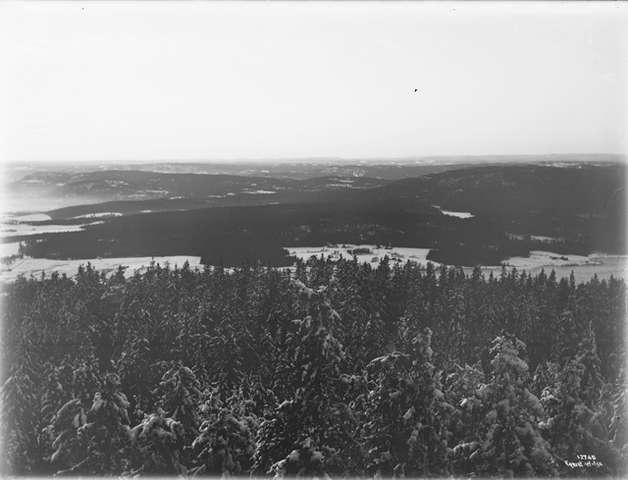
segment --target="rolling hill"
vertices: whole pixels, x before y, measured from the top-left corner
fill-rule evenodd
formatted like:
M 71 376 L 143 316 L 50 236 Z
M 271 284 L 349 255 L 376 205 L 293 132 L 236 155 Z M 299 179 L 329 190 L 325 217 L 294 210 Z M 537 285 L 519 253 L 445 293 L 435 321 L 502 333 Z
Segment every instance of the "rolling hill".
M 92 184 L 90 191 L 132 195 L 139 190 L 168 190 L 162 197 L 140 200 L 125 200 L 51 211 L 54 221 L 66 221 L 87 211 L 123 211 L 129 215 L 105 220 L 80 232 L 52 234 L 30 237 L 26 250 L 29 255 L 56 258 L 86 258 L 102 256 L 163 255 L 200 255 L 206 263 L 237 264 L 244 260 L 260 260 L 269 264 L 284 264 L 288 261 L 280 247 L 287 245 L 321 245 L 327 243 L 364 243 L 431 248 L 429 259 L 459 265 L 496 264 L 513 255 L 526 255 L 531 249 L 549 249 L 556 252 L 585 254 L 594 251 L 625 253 L 625 166 L 621 164 L 531 165 L 516 164 L 467 168 L 389 182 L 377 179 L 328 176 L 314 179 L 294 180 L 197 174 L 169 174 L 118 171 L 83 174 L 55 187 L 66 193 L 83 192 L 86 185 Z M 444 214 L 443 209 L 470 212 L 466 219 Z M 112 185 L 112 181 L 125 182 L 129 185 Z

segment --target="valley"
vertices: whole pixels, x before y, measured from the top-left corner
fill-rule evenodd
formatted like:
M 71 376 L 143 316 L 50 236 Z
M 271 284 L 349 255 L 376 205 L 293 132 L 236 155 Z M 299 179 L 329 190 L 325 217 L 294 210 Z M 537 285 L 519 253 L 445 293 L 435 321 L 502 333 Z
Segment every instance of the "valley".
M 69 204 L 48 210 L 23 210 L 5 214 L 2 220 L 3 278 L 11 279 L 20 274 L 39 274 L 42 269 L 29 266 L 29 258 L 49 261 L 44 271 L 58 268 L 66 272 L 83 262 L 110 259 L 107 269 L 117 262 L 140 267 L 135 258 L 147 259 L 194 258 L 192 264 L 233 266 L 258 262 L 270 266 L 291 266 L 297 257 L 305 260 L 310 251 L 333 257 L 335 251 L 351 259 L 350 248 L 341 245 L 367 245 L 368 253 L 357 254 L 358 260 L 375 266 L 387 254 L 394 262 L 416 261 L 470 268 L 480 264 L 487 273 L 506 266 L 524 270 L 557 269 L 568 276 L 572 269 L 584 278 L 593 274 L 622 276 L 625 244 L 625 166 L 621 163 L 527 163 L 513 162 L 489 165 L 465 165 L 433 171 L 429 165 L 422 165 L 424 175 L 395 179 L 400 169 L 409 174 L 417 173 L 417 165 L 370 166 L 365 172 L 357 172 L 358 166 L 342 165 L 331 172 L 322 165 L 310 172 L 344 174 L 309 178 L 269 177 L 273 166 L 258 165 L 251 176 L 201 172 L 195 164 L 196 173 L 132 170 L 31 172 L 12 181 L 8 191 L 19 189 L 26 197 L 53 196 Z M 558 263 L 550 257 L 570 259 Z M 290 173 L 289 167 L 284 167 L 283 176 Z M 363 173 L 380 175 L 367 178 Z

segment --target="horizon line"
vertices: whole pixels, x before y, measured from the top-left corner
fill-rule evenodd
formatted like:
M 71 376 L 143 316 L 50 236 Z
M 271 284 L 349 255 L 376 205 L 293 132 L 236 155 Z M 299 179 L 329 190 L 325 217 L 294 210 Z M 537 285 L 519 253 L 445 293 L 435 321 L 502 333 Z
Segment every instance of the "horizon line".
M 505 154 L 443 154 L 414 156 L 364 157 L 322 156 L 258 157 L 213 158 L 203 159 L 138 159 L 118 160 L 111 159 L 75 161 L 67 160 L 7 160 L 0 162 L 0 165 L 45 164 L 57 165 L 70 164 L 76 166 L 108 163 L 129 164 L 207 164 L 218 163 L 222 164 L 249 163 L 305 163 L 323 163 L 336 162 L 345 164 L 358 163 L 369 163 L 373 165 L 383 165 L 389 163 L 407 162 L 409 164 L 428 160 L 435 161 L 442 160 L 457 163 L 465 160 L 474 161 L 502 159 L 519 159 L 523 160 L 533 157 L 613 157 L 619 160 L 628 160 L 628 153 L 584 152 L 572 152 L 568 153 L 527 153 Z M 587 160 L 575 158 L 570 161 L 578 162 Z M 608 161 L 613 161 L 607 158 L 599 160 Z

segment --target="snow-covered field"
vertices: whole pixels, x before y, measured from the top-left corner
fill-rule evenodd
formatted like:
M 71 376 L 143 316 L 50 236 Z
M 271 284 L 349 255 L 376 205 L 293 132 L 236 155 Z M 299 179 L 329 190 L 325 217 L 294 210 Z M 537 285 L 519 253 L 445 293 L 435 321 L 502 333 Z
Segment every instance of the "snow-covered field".
M 360 263 L 369 263 L 376 266 L 383 257 L 388 255 L 391 260 L 405 263 L 406 261 L 411 260 L 420 263 L 427 263 L 427 256 L 430 250 L 425 248 L 395 247 L 390 248 L 378 247 L 375 245 L 365 245 L 344 244 L 340 245 L 317 247 L 283 247 L 291 255 L 306 260 L 312 256 L 328 258 L 336 261 L 341 256 L 347 259 L 352 259 L 354 255 L 351 251 L 357 249 L 361 251 L 355 255 Z
M 442 209 L 437 205 L 433 205 L 433 207 L 438 209 L 439 211 L 445 215 L 451 216 L 463 219 L 467 219 L 475 216 L 470 212 L 451 211 Z
M 468 212 L 459 212 L 455 211 L 441 210 L 441 212 L 445 215 L 451 216 L 463 219 L 471 218 L 475 216 L 472 213 Z
M 89 262 L 95 269 L 111 273 L 115 272 L 120 265 L 127 267 L 125 274 L 130 276 L 136 271 L 144 271 L 153 262 L 162 266 L 168 265 L 182 267 L 187 260 L 192 269 L 201 268 L 200 257 L 194 256 L 162 256 L 158 257 L 140 257 L 61 260 L 46 259 L 25 257 L 17 260 L 10 265 L 0 267 L 0 284 L 15 280 L 20 274 L 28 278 L 32 275 L 38 278 L 44 272 L 48 277 L 52 272 L 64 273 L 69 277 L 75 276 L 80 265 L 85 265 Z
M 504 263 L 515 267 L 519 270 L 525 270 L 528 274 L 535 275 L 544 270 L 548 275 L 553 269 L 557 278 L 568 278 L 573 271 L 576 282 L 588 281 L 596 274 L 600 280 L 611 277 L 628 279 L 628 255 L 615 255 L 596 253 L 587 256 L 565 255 L 567 260 L 561 259 L 562 255 L 549 252 L 531 252 L 531 257 L 512 257 Z M 501 266 L 488 266 L 481 269 L 487 273 L 491 271 L 495 274 L 501 272 Z
M 530 257 L 512 257 L 503 262 L 507 269 L 514 267 L 534 275 L 543 270 L 548 274 L 551 270 L 555 271 L 557 278 L 569 277 L 573 270 L 576 281 L 587 281 L 595 275 L 602 279 L 612 276 L 620 278 L 628 278 L 628 256 L 622 255 L 611 255 L 596 253 L 587 256 L 573 255 L 564 255 L 543 251 L 532 251 Z M 341 255 L 350 260 L 354 255 L 348 251 L 355 249 L 368 249 L 370 253 L 360 253 L 356 256 L 359 262 L 368 263 L 375 267 L 384 256 L 388 255 L 391 260 L 404 263 L 408 260 L 423 264 L 428 263 L 427 256 L 430 249 L 424 248 L 393 247 L 388 249 L 371 245 L 356 245 L 345 244 L 340 245 L 317 247 L 284 247 L 291 255 L 306 260 L 312 256 L 328 258 L 335 260 L 339 259 Z M 500 274 L 502 266 L 497 266 L 485 266 L 481 269 L 486 273 Z M 463 267 L 464 272 L 470 273 L 473 268 Z M 441 265 L 436 262 L 431 262 L 436 266 Z
M 244 194 L 259 195 L 269 195 L 276 194 L 276 192 L 275 191 L 265 190 L 252 190 L 254 191 L 248 190 L 244 190 L 243 192 Z
M 43 271 L 49 276 L 54 271 L 74 277 L 79 266 L 89 263 L 96 269 L 112 273 L 121 265 L 127 267 L 126 274 L 133 274 L 136 270 L 143 271 L 153 262 L 161 265 L 182 266 L 187 260 L 191 268 L 204 268 L 197 256 L 161 256 L 156 257 L 103 258 L 95 259 L 61 260 L 24 258 L 15 260 L 11 265 L 0 267 L 0 283 L 13 282 L 19 275 L 39 277 Z M 623 255 L 594 254 L 587 256 L 567 255 L 565 260 L 562 255 L 536 251 L 529 258 L 521 257 L 513 257 L 507 261 L 508 268 L 514 267 L 534 275 L 544 269 L 547 274 L 553 269 L 556 273 L 557 278 L 567 278 L 573 270 L 576 281 L 587 281 L 596 274 L 601 280 L 612 276 L 620 278 L 627 278 L 628 257 Z M 371 245 L 345 245 L 318 247 L 289 247 L 285 249 L 292 255 L 306 260 L 312 256 L 328 258 L 336 260 L 342 256 L 349 259 L 354 256 L 348 251 L 355 249 L 369 249 L 369 253 L 357 253 L 358 261 L 376 267 L 381 259 L 387 254 L 392 261 L 404 263 L 409 260 L 426 265 L 429 249 L 423 248 L 395 247 L 388 249 Z M 17 243 L 2 244 L 2 257 L 17 253 Z M 486 266 L 481 268 L 487 276 L 490 272 L 499 276 L 502 266 Z M 467 273 L 471 273 L 472 269 L 466 267 L 462 269 Z M 440 264 L 432 262 L 435 266 Z
M 0 243 L 0 258 L 9 256 L 16 255 L 19 253 L 19 242 L 11 242 L 9 243 Z
M 514 267 L 521 269 L 541 267 L 570 266 L 599 265 L 603 263 L 599 255 L 593 254 L 588 256 L 574 255 L 563 255 L 546 251 L 530 251 L 530 257 L 512 257 L 502 263 L 508 266 Z
M 71 218 L 77 219 L 81 219 L 86 218 L 86 219 L 93 218 L 102 218 L 113 217 L 122 216 L 123 214 L 119 212 L 100 212 L 96 213 L 92 213 L 80 215 Z

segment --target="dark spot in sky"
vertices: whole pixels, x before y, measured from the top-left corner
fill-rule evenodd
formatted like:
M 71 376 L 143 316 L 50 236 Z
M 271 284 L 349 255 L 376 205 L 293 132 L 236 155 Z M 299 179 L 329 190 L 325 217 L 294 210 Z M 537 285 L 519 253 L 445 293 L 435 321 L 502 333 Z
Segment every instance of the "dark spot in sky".
M 418 91 L 417 87 L 416 89 L 415 87 L 414 92 L 417 93 Z

